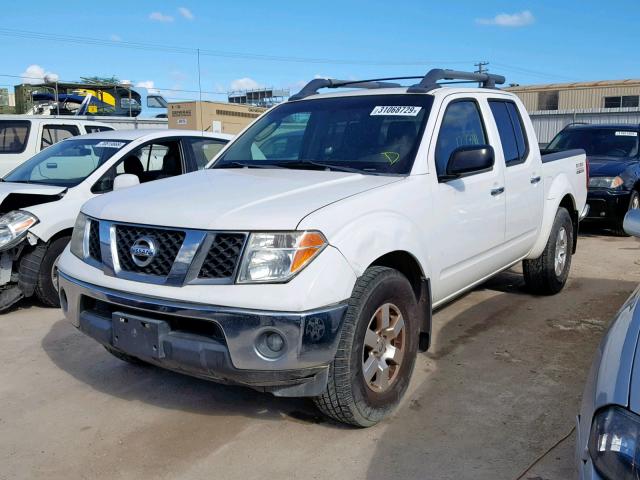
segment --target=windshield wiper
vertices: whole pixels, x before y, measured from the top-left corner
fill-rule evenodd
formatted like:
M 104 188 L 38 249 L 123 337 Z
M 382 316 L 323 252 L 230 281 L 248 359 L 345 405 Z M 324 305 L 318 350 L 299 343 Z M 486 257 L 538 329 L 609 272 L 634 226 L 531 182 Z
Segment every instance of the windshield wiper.
M 226 162 L 222 162 L 219 164 L 211 166 L 214 168 L 236 167 L 245 168 L 264 168 L 262 169 L 269 168 L 285 168 L 281 166 L 271 163 L 260 164 L 236 161 L 230 161 Z
M 337 165 L 333 164 L 328 164 L 311 160 L 300 160 L 298 161 L 283 161 L 277 164 L 284 168 L 298 168 L 303 169 L 310 166 L 322 169 L 332 170 L 353 173 L 363 174 L 362 170 L 346 166 Z

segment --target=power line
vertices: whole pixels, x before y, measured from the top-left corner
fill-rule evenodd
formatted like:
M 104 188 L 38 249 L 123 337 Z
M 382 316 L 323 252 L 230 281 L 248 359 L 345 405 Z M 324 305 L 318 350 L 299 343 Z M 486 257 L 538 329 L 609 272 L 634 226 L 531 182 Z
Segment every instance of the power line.
M 0 35 L 17 38 L 24 38 L 77 44 L 124 48 L 171 53 L 197 55 L 198 48 L 183 47 L 149 43 L 109 40 L 89 37 L 46 33 L 4 28 L 0 28 Z M 200 55 L 231 58 L 279 62 L 356 65 L 383 66 L 407 66 L 411 65 L 422 66 L 429 64 L 447 64 L 451 65 L 469 63 L 467 60 L 457 61 L 414 60 L 402 61 L 377 61 L 353 59 L 341 59 L 283 56 L 227 51 L 200 49 Z

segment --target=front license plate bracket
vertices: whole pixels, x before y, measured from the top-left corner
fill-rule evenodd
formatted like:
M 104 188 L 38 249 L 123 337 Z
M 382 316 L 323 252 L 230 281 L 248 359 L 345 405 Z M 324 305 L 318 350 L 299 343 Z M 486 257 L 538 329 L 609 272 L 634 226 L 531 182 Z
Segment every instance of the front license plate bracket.
M 147 358 L 161 359 L 165 357 L 162 339 L 164 335 L 168 334 L 170 330 L 169 324 L 165 321 L 152 319 L 120 312 L 114 312 L 112 315 L 112 342 L 113 346 L 122 351 L 133 356 Z

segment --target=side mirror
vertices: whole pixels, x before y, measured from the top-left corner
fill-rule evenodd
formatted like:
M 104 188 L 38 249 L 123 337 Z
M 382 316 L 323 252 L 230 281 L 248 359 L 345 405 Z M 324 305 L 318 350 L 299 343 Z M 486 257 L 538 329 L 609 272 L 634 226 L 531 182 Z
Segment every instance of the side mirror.
M 624 231 L 628 234 L 633 236 L 640 237 L 640 209 L 633 209 L 628 211 L 624 218 L 623 227 Z
M 440 178 L 446 180 L 454 179 L 465 176 L 490 170 L 494 166 L 495 157 L 493 148 L 489 145 L 475 145 L 473 146 L 466 146 L 455 149 L 451 154 L 447 165 L 446 176 Z
M 139 185 L 140 183 L 139 179 L 136 175 L 130 174 L 120 174 L 115 177 L 113 185 L 113 189 L 114 191 Z

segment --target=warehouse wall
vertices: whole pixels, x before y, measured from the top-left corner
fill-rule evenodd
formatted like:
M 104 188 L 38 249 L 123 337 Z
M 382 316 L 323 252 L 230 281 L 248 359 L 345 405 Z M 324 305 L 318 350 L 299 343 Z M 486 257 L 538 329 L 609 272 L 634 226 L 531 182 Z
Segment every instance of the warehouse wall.
M 589 111 L 578 111 L 550 112 L 544 111 L 530 112 L 530 116 L 540 143 L 545 144 L 551 141 L 554 136 L 567 125 L 573 122 L 582 122 L 592 124 L 631 124 L 640 125 L 640 108 L 629 108 L 627 109 L 601 109 Z

